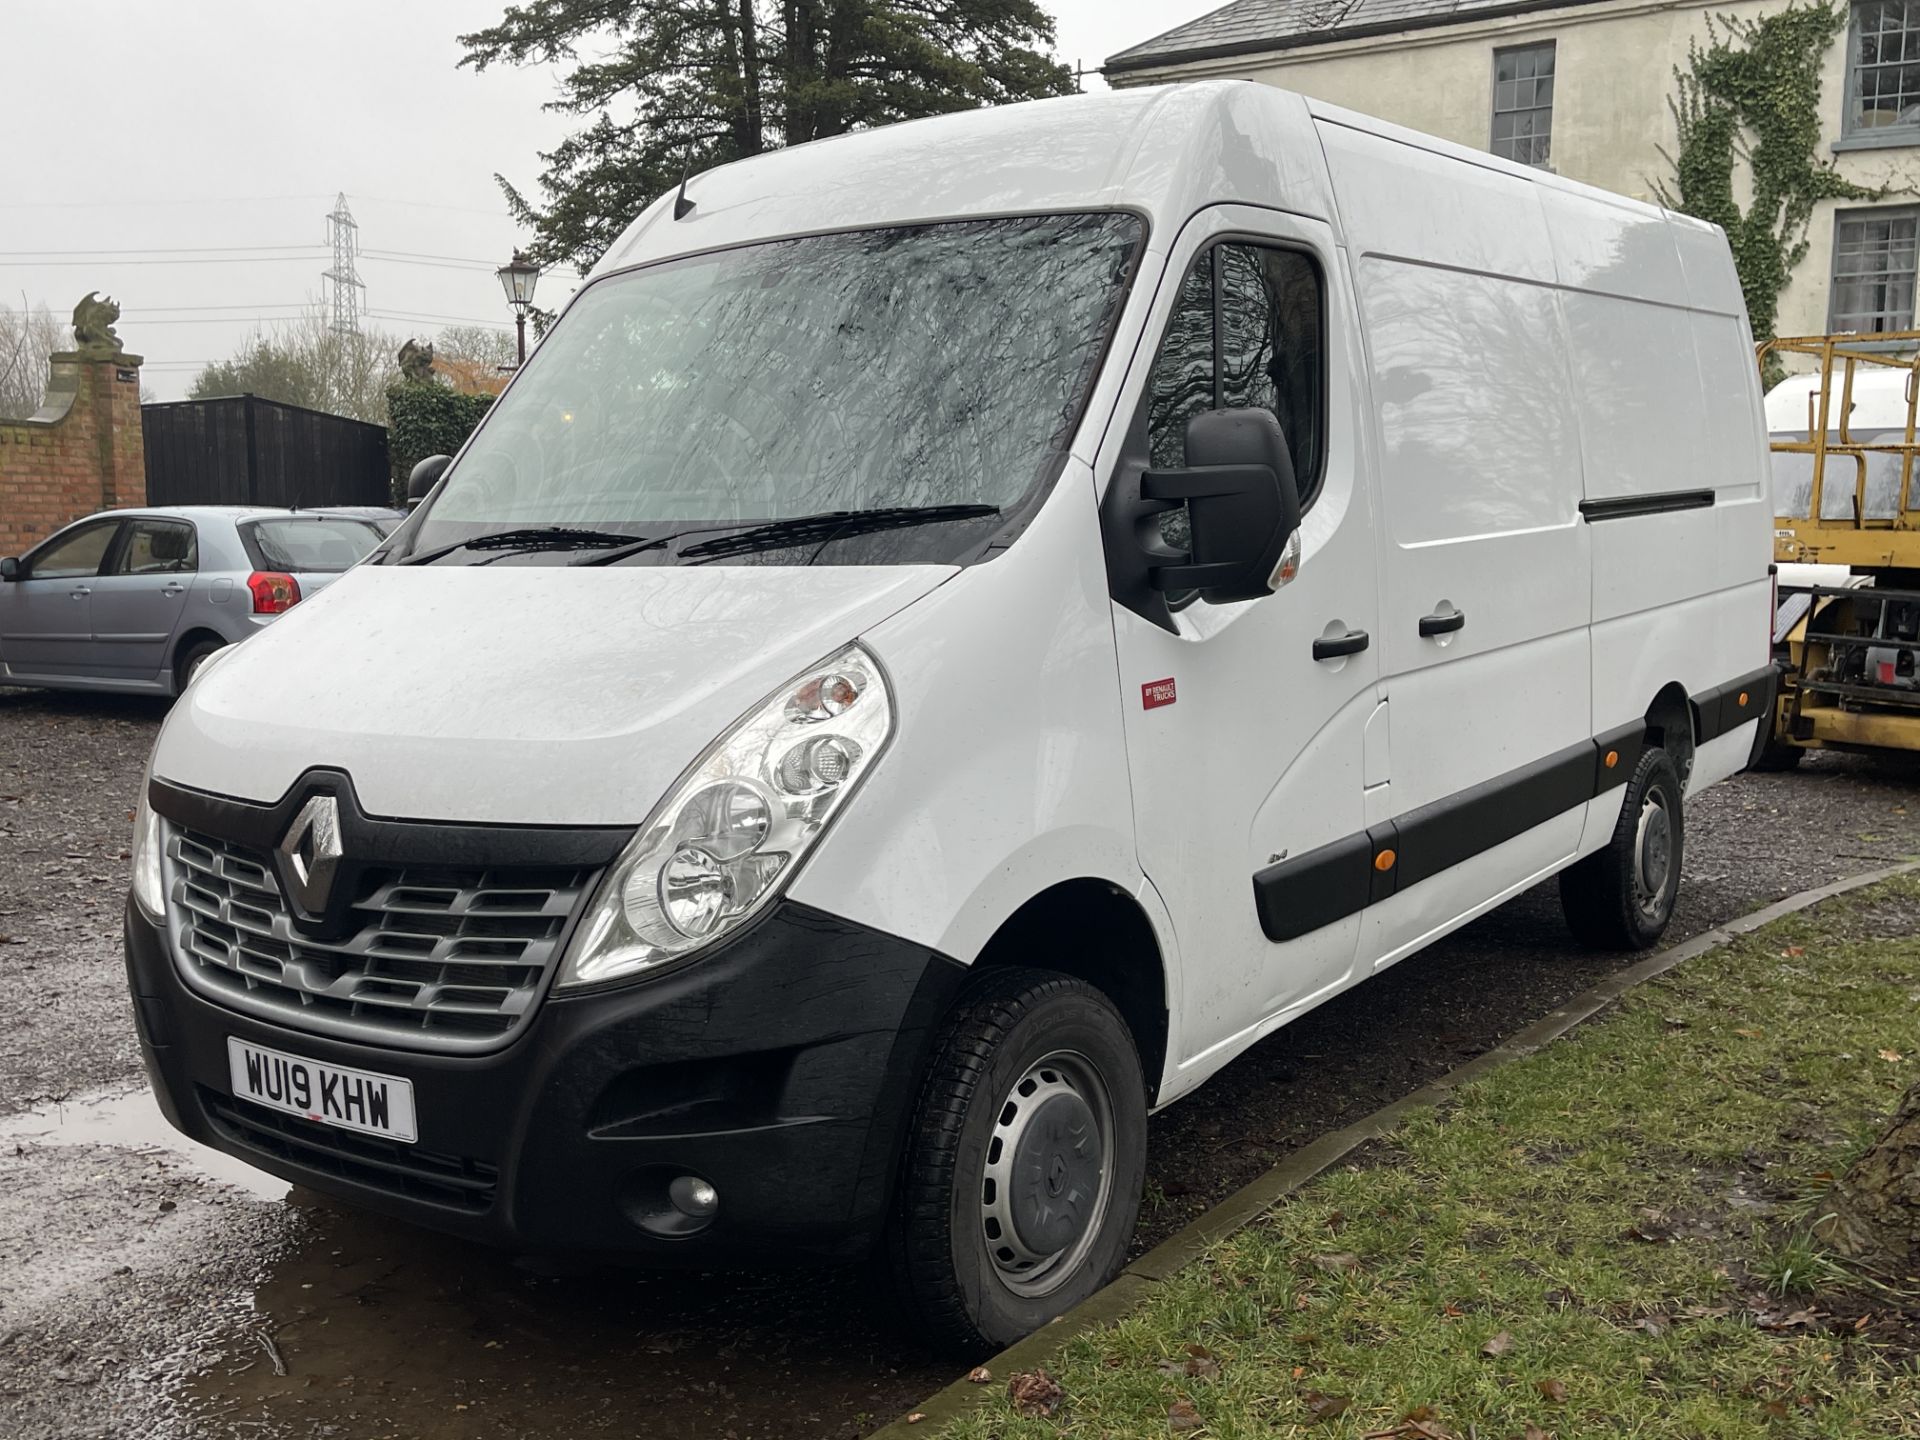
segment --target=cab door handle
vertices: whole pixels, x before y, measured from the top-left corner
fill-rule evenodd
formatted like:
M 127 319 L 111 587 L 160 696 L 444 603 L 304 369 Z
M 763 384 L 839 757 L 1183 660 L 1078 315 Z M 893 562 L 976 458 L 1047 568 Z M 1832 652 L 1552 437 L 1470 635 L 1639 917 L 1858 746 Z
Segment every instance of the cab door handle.
M 166 584 L 160 593 L 169 598 L 178 596 L 184 593 L 186 587 L 176 581 Z
M 1353 655 L 1366 650 L 1370 643 L 1370 636 L 1365 630 L 1350 630 L 1345 635 L 1316 638 L 1312 644 L 1312 654 L 1315 661 L 1329 660 Z
M 83 599 L 89 597 L 92 593 L 90 587 L 80 586 L 70 591 L 70 598 L 79 599 Z
M 1421 617 L 1418 622 L 1418 634 L 1424 638 L 1431 638 L 1456 632 L 1462 629 L 1467 621 L 1463 611 L 1456 611 L 1445 614 L 1436 612 Z

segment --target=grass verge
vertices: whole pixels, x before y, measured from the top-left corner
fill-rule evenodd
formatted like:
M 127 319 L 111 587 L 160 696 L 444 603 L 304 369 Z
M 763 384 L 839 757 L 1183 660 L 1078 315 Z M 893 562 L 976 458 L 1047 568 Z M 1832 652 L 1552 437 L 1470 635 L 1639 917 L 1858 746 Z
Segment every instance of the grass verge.
M 1338 1440 L 1810 1437 L 1893 1440 L 1920 1434 L 1920 1278 L 1893 1288 L 1853 1275 L 1807 1237 L 1826 1181 L 1870 1140 L 1920 1065 L 1920 879 L 1905 876 L 1773 924 L 1639 988 L 1604 1018 L 1458 1092 L 1442 1110 L 1421 1112 L 1161 1286 L 1122 1323 L 1069 1342 L 1052 1377 L 1010 1376 L 1005 1394 L 947 1428 L 949 1440 L 1188 1435 L 1231 1439 L 1296 1435 Z

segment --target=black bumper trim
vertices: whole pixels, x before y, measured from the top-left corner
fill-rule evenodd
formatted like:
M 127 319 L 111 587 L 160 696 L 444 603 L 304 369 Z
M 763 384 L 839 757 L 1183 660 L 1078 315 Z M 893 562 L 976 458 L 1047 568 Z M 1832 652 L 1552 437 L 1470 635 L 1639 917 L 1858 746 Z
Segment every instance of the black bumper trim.
M 656 1265 L 709 1266 L 854 1259 L 870 1250 L 885 1222 L 909 1117 L 933 1037 L 968 971 L 939 953 L 787 900 L 697 962 L 643 982 L 579 995 L 550 995 L 522 1034 L 504 1048 L 472 1056 L 408 1051 L 296 1031 L 225 1009 L 183 985 L 159 930 L 129 906 L 126 961 L 141 1020 L 143 1058 L 165 1115 L 186 1134 L 282 1177 L 369 1209 L 519 1253 L 586 1256 Z M 300 1121 L 230 1098 L 227 1036 L 320 1061 L 404 1078 L 412 1082 L 420 1141 L 408 1154 L 361 1153 Z M 706 1178 L 722 1195 L 719 1217 L 697 1236 L 670 1238 L 646 1230 L 647 1187 L 681 1173 Z M 495 1182 L 492 1195 L 446 1178 Z

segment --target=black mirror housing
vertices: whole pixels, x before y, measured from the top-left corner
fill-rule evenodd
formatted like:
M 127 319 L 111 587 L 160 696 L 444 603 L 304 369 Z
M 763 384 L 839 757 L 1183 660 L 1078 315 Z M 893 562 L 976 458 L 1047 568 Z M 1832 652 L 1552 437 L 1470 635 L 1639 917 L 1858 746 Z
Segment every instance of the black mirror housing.
M 1190 421 L 1185 436 L 1186 467 L 1176 470 L 1148 471 L 1141 476 L 1141 498 L 1170 505 L 1185 501 L 1190 513 L 1191 549 L 1183 563 L 1155 565 L 1149 571 L 1150 584 L 1161 592 L 1195 589 L 1211 604 L 1256 599 L 1274 592 L 1282 558 L 1301 521 L 1298 490 L 1284 434 L 1276 417 L 1263 407 L 1203 412 Z
M 426 497 L 452 462 L 452 457 L 445 455 L 435 455 L 423 459 L 412 467 L 406 489 L 406 497 L 409 510 Z
M 18 577 L 20 568 L 18 559 L 14 557 L 0 558 L 0 582 L 14 582 Z

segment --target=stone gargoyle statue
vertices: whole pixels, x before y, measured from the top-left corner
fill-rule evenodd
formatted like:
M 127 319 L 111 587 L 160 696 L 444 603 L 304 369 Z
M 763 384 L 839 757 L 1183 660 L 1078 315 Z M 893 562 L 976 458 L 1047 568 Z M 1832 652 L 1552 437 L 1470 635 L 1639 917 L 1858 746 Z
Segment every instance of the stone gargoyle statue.
M 434 379 L 434 350 L 431 343 L 423 344 L 416 340 L 408 339 L 397 353 L 397 359 L 403 378 L 410 383 L 432 383 Z
M 85 359 L 112 359 L 120 357 L 124 352 L 123 343 L 113 328 L 121 313 L 119 305 L 110 297 L 100 298 L 97 292 L 90 292 L 74 307 L 72 324 L 77 352 Z

